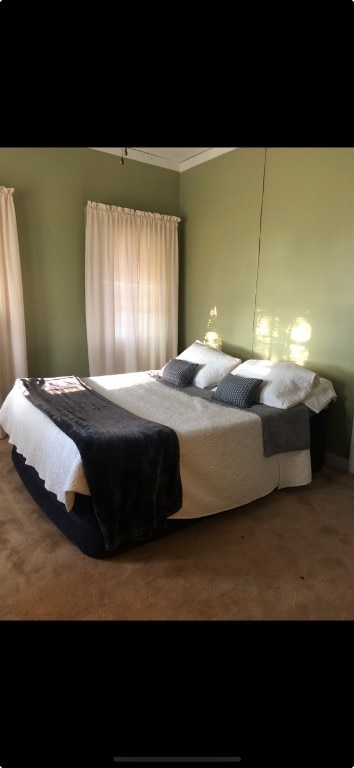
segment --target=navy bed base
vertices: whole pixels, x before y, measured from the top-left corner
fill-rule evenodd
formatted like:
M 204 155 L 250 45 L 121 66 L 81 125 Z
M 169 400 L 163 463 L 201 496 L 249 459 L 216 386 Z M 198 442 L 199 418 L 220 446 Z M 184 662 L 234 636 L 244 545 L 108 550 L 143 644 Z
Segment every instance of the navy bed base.
M 51 520 L 69 540 L 73 543 L 86 555 L 93 558 L 102 559 L 109 558 L 175 532 L 206 518 L 197 518 L 189 520 L 164 520 L 153 532 L 150 536 L 144 538 L 124 540 L 116 549 L 110 551 L 106 550 L 102 534 L 98 524 L 90 497 L 77 493 L 75 495 L 75 504 L 69 514 L 63 503 L 59 502 L 55 494 L 45 489 L 44 482 L 33 467 L 26 465 L 24 457 L 13 446 L 12 453 L 12 461 L 22 481 L 32 497 Z

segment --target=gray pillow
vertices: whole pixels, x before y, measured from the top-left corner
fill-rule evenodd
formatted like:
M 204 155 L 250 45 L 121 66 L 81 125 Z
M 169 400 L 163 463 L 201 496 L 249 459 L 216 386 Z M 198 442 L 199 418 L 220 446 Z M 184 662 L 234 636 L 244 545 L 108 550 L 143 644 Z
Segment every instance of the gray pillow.
M 240 408 L 249 408 L 255 398 L 255 395 L 263 380 L 256 378 L 249 378 L 227 374 L 218 385 L 213 395 L 212 400 L 218 400 Z
M 176 386 L 183 387 L 187 386 L 191 382 L 198 367 L 198 363 L 194 363 L 189 361 L 175 358 L 170 360 L 164 367 L 162 371 L 162 378 L 168 382 Z

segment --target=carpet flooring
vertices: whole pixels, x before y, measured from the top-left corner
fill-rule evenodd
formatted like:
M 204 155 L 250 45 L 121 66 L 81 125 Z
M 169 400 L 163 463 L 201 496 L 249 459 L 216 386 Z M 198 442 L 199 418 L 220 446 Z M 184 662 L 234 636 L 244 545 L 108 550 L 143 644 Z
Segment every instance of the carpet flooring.
M 326 466 L 314 476 L 309 486 L 277 491 L 245 506 L 206 519 L 196 525 L 103 562 L 86 557 L 51 523 L 29 495 L 13 467 L 7 439 L 0 442 L 0 619 L 5 620 L 259 620 L 354 620 L 354 475 Z

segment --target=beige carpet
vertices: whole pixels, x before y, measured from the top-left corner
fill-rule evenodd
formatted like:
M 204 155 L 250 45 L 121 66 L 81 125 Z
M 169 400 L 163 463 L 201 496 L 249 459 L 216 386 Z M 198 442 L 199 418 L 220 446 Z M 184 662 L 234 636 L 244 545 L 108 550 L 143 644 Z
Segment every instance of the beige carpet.
M 94 560 L 83 555 L 47 518 L 26 491 L 12 464 L 8 440 L 1 440 L 0 446 L 0 618 L 14 620 L 101 620 L 354 620 L 354 475 L 327 467 L 315 474 L 311 486 L 277 491 L 244 507 L 209 518 L 197 525 L 107 561 Z

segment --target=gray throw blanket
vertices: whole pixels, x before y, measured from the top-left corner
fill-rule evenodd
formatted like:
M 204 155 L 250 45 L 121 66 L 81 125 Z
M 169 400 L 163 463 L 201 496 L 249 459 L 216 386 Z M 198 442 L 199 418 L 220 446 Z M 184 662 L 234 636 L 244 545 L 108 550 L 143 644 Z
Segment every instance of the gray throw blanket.
M 292 451 L 310 449 L 309 409 L 305 405 L 301 404 L 288 409 L 281 409 L 257 403 L 248 408 L 242 409 L 254 413 L 260 417 L 262 423 L 263 445 L 264 455 L 269 456 Z M 190 384 L 182 389 L 166 381 L 158 374 L 150 374 L 157 380 L 166 385 L 184 392 L 189 395 L 204 399 L 219 406 L 236 409 L 236 406 L 218 400 L 217 402 L 212 400 L 213 392 Z
M 299 450 L 305 450 L 310 448 L 309 410 L 306 405 L 300 404 L 288 409 L 279 409 L 260 403 L 251 406 L 248 410 L 258 415 L 261 419 L 262 423 L 264 452 L 265 456 L 271 456 L 278 453 L 282 453 Z
M 142 536 L 156 528 L 158 522 L 177 512 L 182 507 L 182 488 L 179 465 L 179 443 L 177 434 L 171 428 L 139 417 L 107 399 L 76 377 L 70 376 L 65 378 L 41 379 L 22 379 L 26 395 L 32 404 L 41 410 L 76 443 L 80 453 L 95 512 L 107 550 L 115 549 L 122 540 Z

